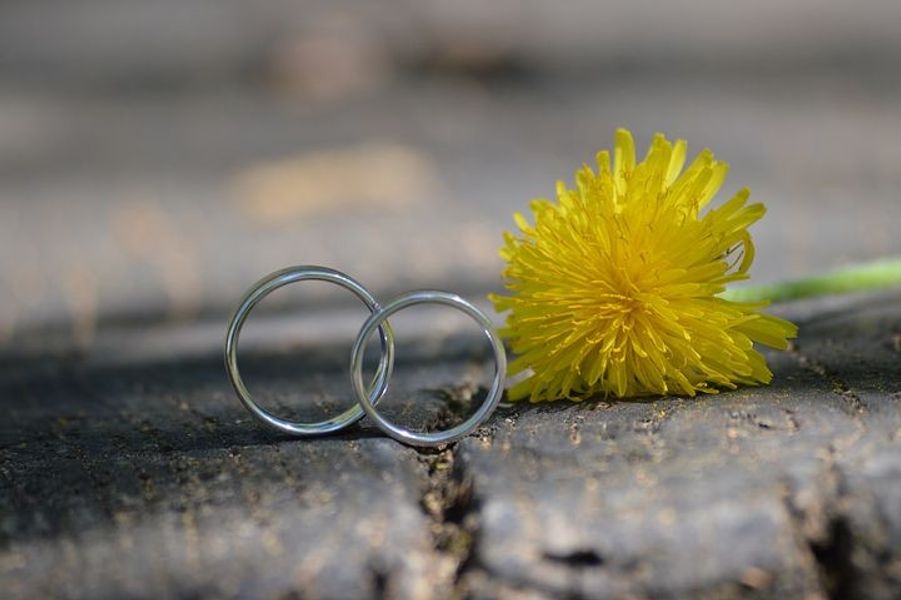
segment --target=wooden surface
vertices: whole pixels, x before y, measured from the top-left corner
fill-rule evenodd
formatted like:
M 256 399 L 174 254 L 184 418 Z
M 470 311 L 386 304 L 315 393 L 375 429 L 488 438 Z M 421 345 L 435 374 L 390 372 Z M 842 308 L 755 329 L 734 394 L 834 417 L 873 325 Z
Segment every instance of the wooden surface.
M 182 326 L 168 334 L 170 356 L 77 356 L 7 361 L 0 380 L 6 404 L 0 458 L 3 551 L 0 567 L 6 597 L 234 596 L 346 598 L 385 594 L 391 597 L 604 597 L 678 595 L 730 597 L 894 597 L 901 584 L 901 396 L 898 340 L 901 329 L 898 294 L 796 306 L 784 312 L 800 321 L 802 334 L 792 352 L 769 356 L 777 378 L 772 386 L 706 398 L 504 406 L 478 433 L 443 451 L 417 451 L 397 444 L 365 424 L 339 436 L 298 442 L 260 429 L 237 404 L 222 374 L 218 330 Z M 391 402 L 413 426 L 448 423 L 464 414 L 480 390 L 459 386 L 465 365 L 485 360 L 481 340 L 465 338 L 401 352 Z M 346 398 L 345 347 L 323 345 L 312 359 L 299 352 L 247 354 L 243 366 L 265 383 L 253 390 L 267 399 L 266 380 L 284 397 L 303 397 L 296 390 L 320 389 L 318 405 L 332 410 Z M 119 343 L 140 344 L 140 333 Z
M 852 10 L 839 3 L 765 3 L 712 16 L 713 3 L 697 0 L 687 15 L 661 14 L 639 2 L 610 14 L 592 4 L 564 13 L 543 2 L 491 13 L 480 3 L 419 3 L 369 12 L 354 5 L 275 3 L 248 13 L 236 2 L 130 4 L 94 0 L 85 3 L 11 2 L 0 8 L 0 519 L 0 596 L 4 598 L 237 597 L 366 598 L 897 598 L 901 589 L 901 296 L 898 291 L 777 306 L 774 311 L 800 323 L 800 336 L 790 352 L 768 354 L 774 385 L 695 399 L 505 405 L 477 433 L 449 447 L 423 451 L 400 446 L 364 422 L 339 436 L 296 441 L 263 429 L 243 410 L 227 384 L 220 353 L 227 315 L 246 287 L 267 272 L 290 264 L 319 263 L 350 271 L 384 300 L 404 289 L 433 286 L 457 291 L 479 303 L 500 286 L 497 247 L 512 216 L 610 143 L 616 126 L 631 126 L 641 148 L 657 129 L 714 151 L 733 166 L 724 192 L 748 185 L 770 212 L 754 229 L 760 282 L 901 252 L 901 160 L 898 10 L 892 1 Z M 240 359 L 252 391 L 278 413 L 310 418 L 348 406 L 347 353 L 365 312 L 343 295 L 314 286 L 273 296 L 249 324 Z M 472 331 L 438 313 L 398 322 L 398 367 L 384 409 L 409 425 L 425 428 L 459 422 L 484 394 L 487 347 Z

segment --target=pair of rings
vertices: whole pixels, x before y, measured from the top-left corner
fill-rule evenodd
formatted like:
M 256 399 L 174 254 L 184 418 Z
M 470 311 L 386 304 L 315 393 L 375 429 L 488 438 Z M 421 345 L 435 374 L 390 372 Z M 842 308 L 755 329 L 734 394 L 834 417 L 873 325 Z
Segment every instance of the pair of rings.
M 434 446 L 453 441 L 467 435 L 487 419 L 496 408 L 502 395 L 506 371 L 506 356 L 503 344 L 488 317 L 468 301 L 452 293 L 430 290 L 408 292 L 381 306 L 367 289 L 353 278 L 337 270 L 318 266 L 294 266 L 275 272 L 260 280 L 249 289 L 229 321 L 224 347 L 226 371 L 237 396 L 250 413 L 267 426 L 298 437 L 307 437 L 339 431 L 367 416 L 386 434 L 403 443 L 422 446 Z M 259 405 L 250 394 L 241 377 L 237 362 L 237 347 L 241 330 L 252 309 L 270 293 L 289 284 L 308 280 L 316 280 L 330 282 L 351 291 L 367 306 L 371 314 L 364 322 L 353 344 L 350 361 L 350 376 L 357 403 L 339 415 L 322 421 L 310 423 L 287 420 L 271 413 Z M 490 389 L 482 404 L 467 420 L 449 429 L 430 432 L 417 432 L 390 422 L 375 409 L 387 390 L 394 366 L 394 336 L 387 318 L 407 307 L 428 303 L 452 307 L 472 317 L 487 337 L 494 353 L 495 370 Z M 381 354 L 378 367 L 368 388 L 364 385 L 362 371 L 365 345 L 377 328 L 379 333 Z

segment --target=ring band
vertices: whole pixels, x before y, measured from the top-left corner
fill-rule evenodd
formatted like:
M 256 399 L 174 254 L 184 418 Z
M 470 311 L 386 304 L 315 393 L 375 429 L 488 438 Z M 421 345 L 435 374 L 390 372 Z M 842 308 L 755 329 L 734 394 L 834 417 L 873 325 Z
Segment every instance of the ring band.
M 407 293 L 396 298 L 383 307 L 373 312 L 364 323 L 354 343 L 351 355 L 350 373 L 353 386 L 359 405 L 383 432 L 402 443 L 421 446 L 434 446 L 456 440 L 470 433 L 484 421 L 496 408 L 502 395 L 506 372 L 506 356 L 503 344 L 487 316 L 472 304 L 455 294 L 439 291 L 424 290 Z M 447 430 L 435 432 L 416 432 L 389 422 L 375 410 L 375 402 L 371 401 L 372 394 L 365 394 L 362 373 L 362 361 L 367 340 L 378 327 L 387 322 L 388 317 L 403 309 L 414 305 L 427 303 L 450 306 L 472 317 L 478 324 L 489 340 L 494 354 L 496 368 L 494 378 L 486 398 L 476 412 L 461 424 Z
M 286 268 L 266 276 L 249 289 L 230 319 L 225 340 L 225 363 L 228 376 L 234 389 L 242 403 L 256 418 L 271 427 L 296 436 L 310 436 L 338 431 L 360 420 L 365 415 L 364 410 L 358 403 L 336 417 L 313 423 L 306 423 L 287 420 L 274 415 L 257 404 L 245 386 L 237 364 L 237 345 L 241 330 L 251 310 L 270 293 L 286 285 L 306 280 L 316 280 L 330 282 L 351 291 L 376 315 L 380 310 L 380 305 L 366 288 L 351 277 L 339 271 L 324 267 L 306 265 Z M 369 389 L 364 395 L 369 406 L 374 406 L 386 391 L 393 368 L 394 354 L 393 334 L 389 324 L 382 319 L 378 323 L 380 338 L 381 355 L 377 371 Z

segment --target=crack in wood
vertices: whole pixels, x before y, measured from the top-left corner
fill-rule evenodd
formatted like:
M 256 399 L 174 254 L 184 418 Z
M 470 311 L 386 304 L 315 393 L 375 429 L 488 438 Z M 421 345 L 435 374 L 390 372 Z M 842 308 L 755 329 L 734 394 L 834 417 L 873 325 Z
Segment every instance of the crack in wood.
M 836 448 L 829 446 L 823 476 L 816 487 L 817 506 L 800 506 L 794 496 L 798 493 L 790 481 L 786 482 L 785 506 L 797 539 L 812 559 L 819 585 L 824 595 L 833 600 L 860 597 L 857 585 L 859 574 L 851 558 L 855 542 L 855 538 L 842 511 L 848 499 L 848 490 L 844 475 L 836 460 Z
M 823 381 L 829 385 L 833 393 L 842 398 L 847 409 L 848 414 L 858 419 L 869 413 L 869 408 L 860 396 L 855 393 L 846 382 L 831 372 L 820 362 L 808 356 L 802 352 L 798 343 L 794 342 L 789 347 L 786 352 L 795 358 L 804 369 L 819 376 Z

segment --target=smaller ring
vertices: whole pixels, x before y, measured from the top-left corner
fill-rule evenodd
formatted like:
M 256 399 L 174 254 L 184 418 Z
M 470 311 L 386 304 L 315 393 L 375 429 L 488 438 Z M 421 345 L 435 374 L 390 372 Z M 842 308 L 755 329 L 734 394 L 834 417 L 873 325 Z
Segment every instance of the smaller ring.
M 360 420 L 365 414 L 357 403 L 339 415 L 319 422 L 309 423 L 291 421 L 277 416 L 258 405 L 245 386 L 237 364 L 237 348 L 240 332 L 251 310 L 270 293 L 288 284 L 306 280 L 318 280 L 333 283 L 352 292 L 374 313 L 380 309 L 380 305 L 366 288 L 350 276 L 330 268 L 314 266 L 294 266 L 274 272 L 257 282 L 246 294 L 230 319 L 225 340 L 225 363 L 228 376 L 235 391 L 245 408 L 266 425 L 296 436 L 312 436 L 338 431 Z M 372 405 L 376 404 L 385 392 L 393 369 L 394 353 L 393 334 L 389 324 L 385 322 L 379 326 L 381 355 L 377 371 L 369 388 L 367 399 Z
M 352 350 L 350 371 L 352 383 L 359 405 L 381 430 L 391 437 L 405 444 L 423 446 L 435 446 L 456 440 L 467 435 L 487 419 L 496 408 L 501 398 L 506 374 L 506 353 L 502 342 L 489 318 L 471 303 L 457 295 L 440 291 L 425 290 L 411 292 L 401 295 L 370 315 L 364 323 L 356 339 Z M 390 422 L 377 412 L 374 405 L 364 392 L 362 373 L 362 361 L 367 341 L 377 327 L 398 311 L 411 306 L 426 303 L 440 304 L 454 308 L 472 317 L 478 324 L 487 337 L 493 350 L 496 366 L 494 378 L 485 401 L 467 420 L 450 429 L 436 432 L 416 432 Z

